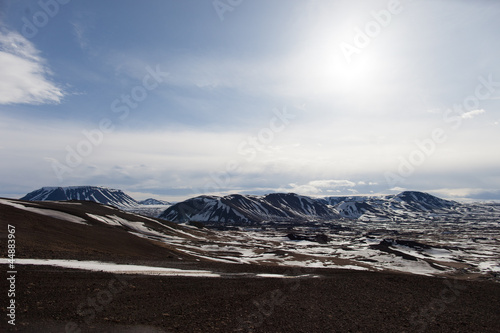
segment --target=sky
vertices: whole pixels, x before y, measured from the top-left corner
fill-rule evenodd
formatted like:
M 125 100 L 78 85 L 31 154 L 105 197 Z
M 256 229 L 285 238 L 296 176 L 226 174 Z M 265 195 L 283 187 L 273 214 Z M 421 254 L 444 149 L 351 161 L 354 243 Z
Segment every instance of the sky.
M 137 199 L 154 198 L 177 201 L 204 194 L 257 194 L 289 192 L 313 196 L 388 194 L 414 189 L 453 199 L 500 200 L 500 42 L 500 2 L 492 0 L 370 0 L 366 1 L 298 0 L 84 0 L 3 0 L 0 6 L 0 196 L 18 198 L 43 186 L 95 185 L 121 189 Z

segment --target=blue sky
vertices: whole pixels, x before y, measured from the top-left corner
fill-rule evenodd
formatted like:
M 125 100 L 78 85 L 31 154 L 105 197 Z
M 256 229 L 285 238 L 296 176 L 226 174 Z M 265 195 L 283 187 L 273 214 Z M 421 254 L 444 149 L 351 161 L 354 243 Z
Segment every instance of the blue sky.
M 500 5 L 497 1 L 392 0 L 384 1 L 270 0 L 96 1 L 66 0 L 6 1 L 0 7 L 0 196 L 17 197 L 43 186 L 98 185 L 122 189 L 139 199 L 152 196 L 169 200 L 179 200 L 201 194 L 292 192 L 316 196 L 393 193 L 406 189 L 427 191 L 446 198 L 500 199 L 500 156 L 498 152 L 500 121 L 500 45 L 498 41 Z

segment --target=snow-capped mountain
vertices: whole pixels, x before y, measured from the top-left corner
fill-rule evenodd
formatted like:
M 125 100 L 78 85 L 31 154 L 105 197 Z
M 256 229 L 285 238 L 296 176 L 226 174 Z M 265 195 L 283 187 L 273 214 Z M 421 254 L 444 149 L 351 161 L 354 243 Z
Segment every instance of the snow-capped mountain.
M 437 215 L 453 213 L 457 214 L 460 204 L 456 202 L 441 199 L 427 193 L 412 191 L 407 191 L 394 195 L 370 196 L 353 196 L 314 198 L 290 193 L 274 193 L 261 196 L 235 194 L 221 197 L 217 196 L 199 196 L 173 205 L 167 202 L 151 198 L 138 202 L 120 190 L 94 186 L 74 186 L 72 187 L 45 187 L 27 194 L 20 200 L 35 201 L 52 201 L 81 200 L 90 201 L 113 206 L 147 216 L 156 217 L 177 222 L 197 221 L 230 224 L 251 224 L 269 221 L 278 222 L 304 222 L 318 220 L 335 220 L 343 218 L 365 221 L 399 221 L 407 219 L 427 219 Z
M 150 198 L 149 198 L 138 202 L 140 205 L 152 206 L 153 205 L 171 205 L 173 204 L 167 201 Z
M 231 195 L 222 197 L 214 196 L 201 196 L 178 203 L 168 208 L 159 217 L 168 220 L 179 222 L 193 221 L 206 222 L 217 222 L 229 224 L 248 224 L 269 221 L 299 221 L 324 220 L 335 220 L 341 218 L 356 219 L 362 221 L 385 220 L 394 221 L 412 218 L 430 218 L 438 214 L 457 213 L 456 209 L 460 204 L 452 201 L 444 200 L 423 192 L 407 191 L 396 195 L 374 196 L 331 197 L 316 199 L 291 193 L 274 193 L 263 196 L 241 195 Z
M 44 187 L 29 193 L 20 200 L 33 201 L 55 201 L 76 200 L 91 201 L 121 208 L 131 208 L 136 207 L 140 204 L 131 197 L 120 190 L 94 186 L 74 186 L 70 187 Z
M 455 206 L 459 203 L 456 202 L 442 199 L 426 193 L 414 191 L 406 191 L 391 197 L 392 201 L 398 201 L 405 204 L 407 208 L 411 208 L 424 211 L 427 210 L 431 211 L 440 210 L 445 210 Z
M 312 198 L 291 193 L 287 194 L 281 193 L 274 193 L 263 196 L 243 195 L 236 194 L 222 197 L 214 196 L 203 196 L 195 197 L 169 207 L 164 213 L 160 215 L 160 218 L 177 222 L 195 221 L 206 222 L 218 222 L 230 224 L 248 224 L 266 221 L 293 221 L 297 220 L 304 221 L 315 219 L 334 219 L 340 217 L 337 213 L 324 204 Z
M 366 220 L 382 219 L 397 220 L 408 218 L 416 218 L 433 216 L 431 214 L 445 214 L 451 212 L 455 212 L 455 209 L 461 205 L 457 202 L 441 199 L 427 193 L 412 191 L 405 191 L 396 195 L 374 196 L 331 197 L 320 199 L 322 202 L 326 203 L 336 210 L 342 217 L 353 219 Z

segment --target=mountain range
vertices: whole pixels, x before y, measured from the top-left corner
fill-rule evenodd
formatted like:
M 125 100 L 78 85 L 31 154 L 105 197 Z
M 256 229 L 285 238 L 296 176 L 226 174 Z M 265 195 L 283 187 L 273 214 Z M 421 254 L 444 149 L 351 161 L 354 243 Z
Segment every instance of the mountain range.
M 403 221 L 407 219 L 431 219 L 436 216 L 461 213 L 463 204 L 453 201 L 445 200 L 423 192 L 411 191 L 405 191 L 395 195 L 367 196 L 345 196 L 316 198 L 290 193 L 273 193 L 259 196 L 234 194 L 225 196 L 212 196 L 204 195 L 196 197 L 174 204 L 164 201 L 151 198 L 141 201 L 137 201 L 120 190 L 94 186 L 74 186 L 72 187 L 45 187 L 27 194 L 20 200 L 35 201 L 57 201 L 76 200 L 91 201 L 116 207 L 149 216 L 158 217 L 162 219 L 180 223 L 192 221 L 197 222 L 206 222 L 218 224 L 241 225 L 256 224 L 266 222 L 291 222 L 324 221 L 344 219 L 349 219 L 361 221 Z
M 249 224 L 272 221 L 297 222 L 304 221 L 350 219 L 365 221 L 381 220 L 396 221 L 411 218 L 430 218 L 434 215 L 454 213 L 461 207 L 460 203 L 439 198 L 427 193 L 412 191 L 406 191 L 395 195 L 312 198 L 291 193 L 274 193 L 262 196 L 245 195 L 211 196 L 201 196 L 178 203 L 169 207 L 158 217 L 168 220 L 178 222 L 194 221 L 205 222 L 214 222 L 232 224 Z
M 242 195 L 237 194 L 220 197 L 216 196 L 201 196 L 178 203 L 168 208 L 164 213 L 159 216 L 160 218 L 177 222 L 195 221 L 204 222 L 217 222 L 231 224 L 244 224 L 268 221 L 299 220 L 308 220 L 320 218 L 325 219 L 336 219 L 341 217 L 322 202 L 312 198 L 291 193 L 273 193 L 264 196 Z

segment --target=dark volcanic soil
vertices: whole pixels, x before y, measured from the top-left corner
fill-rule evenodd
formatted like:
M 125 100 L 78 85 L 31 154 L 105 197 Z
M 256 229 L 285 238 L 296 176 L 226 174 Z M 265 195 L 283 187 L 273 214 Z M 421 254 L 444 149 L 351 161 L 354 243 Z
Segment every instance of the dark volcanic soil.
M 18 266 L 16 291 L 17 313 L 15 328 L 8 327 L 9 331 L 38 332 L 107 332 L 500 332 L 500 284 L 491 282 L 458 281 L 399 274 L 375 273 L 348 271 L 332 271 L 320 278 L 285 279 L 281 278 L 195 278 L 118 275 L 36 266 Z M 7 327 L 4 303 L 2 307 L 2 327 Z M 315 274 L 312 270 L 301 269 L 293 274 Z M 2 279 L 1 290 L 7 290 L 6 280 Z M 4 272 L 8 267 L 1 265 Z
M 47 332 L 308 332 L 500 332 L 500 283 L 443 279 L 395 273 L 260 266 L 202 261 L 179 251 L 174 247 L 132 235 L 123 228 L 110 226 L 88 218 L 88 213 L 100 215 L 116 215 L 136 221 L 142 218 L 100 205 L 82 202 L 73 204 L 49 203 L 36 203 L 37 207 L 54 209 L 86 218 L 90 225 L 76 224 L 0 204 L 0 252 L 4 258 L 7 253 L 7 224 L 16 225 L 16 258 L 40 258 L 94 260 L 179 268 L 209 270 L 224 274 L 221 278 L 169 277 L 138 275 L 117 275 L 44 266 L 15 265 L 17 271 L 15 288 L 16 326 L 8 325 L 7 309 L 8 303 L 7 264 L 0 265 L 3 276 L 0 280 L 0 312 L 1 318 L 0 331 Z M 273 278 L 251 277 L 242 273 L 279 273 L 294 276 L 307 275 L 301 278 Z

